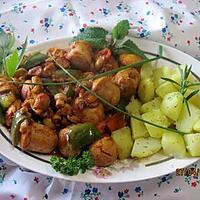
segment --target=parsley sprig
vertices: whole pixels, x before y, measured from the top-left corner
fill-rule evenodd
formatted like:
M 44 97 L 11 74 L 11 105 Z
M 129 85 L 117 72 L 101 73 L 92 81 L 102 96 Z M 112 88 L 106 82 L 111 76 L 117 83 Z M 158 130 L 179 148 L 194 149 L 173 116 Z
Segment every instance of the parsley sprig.
M 94 165 L 94 161 L 90 152 L 91 151 L 84 151 L 81 156 L 77 157 L 71 157 L 67 159 L 58 157 L 56 156 L 52 156 L 50 160 L 52 166 L 55 170 L 56 171 L 61 173 L 65 175 L 71 175 L 69 176 L 77 175 L 79 172 L 84 173 L 85 173 L 86 170 L 91 169 Z
M 192 65 L 188 66 L 187 64 L 184 69 L 179 66 L 178 67 L 178 68 L 180 72 L 181 77 L 180 79 L 180 83 L 172 79 L 168 78 L 162 77 L 163 80 L 168 81 L 179 86 L 179 91 L 183 96 L 183 102 L 186 106 L 189 116 L 191 116 L 191 113 L 188 102 L 191 98 L 199 92 L 199 89 L 195 90 L 194 90 L 191 92 L 186 96 L 185 95 L 188 90 L 188 88 L 195 85 L 199 85 L 200 83 L 196 82 L 192 83 L 188 80 L 189 76 L 191 73 Z

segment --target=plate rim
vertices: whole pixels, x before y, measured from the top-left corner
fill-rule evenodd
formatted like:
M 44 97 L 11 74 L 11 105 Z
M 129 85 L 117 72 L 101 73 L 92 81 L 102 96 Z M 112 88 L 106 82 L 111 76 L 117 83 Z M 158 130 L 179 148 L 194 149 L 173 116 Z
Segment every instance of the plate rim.
M 160 176 L 175 172 L 175 170 L 171 168 L 170 169 L 170 170 L 164 174 L 160 175 L 161 174 L 150 176 L 146 177 L 148 178 L 143 178 L 136 180 L 127 180 L 129 181 L 123 180 L 117 180 L 119 181 L 113 180 L 103 179 L 98 179 L 98 181 L 94 180 L 94 182 L 91 180 L 89 180 L 89 183 L 115 183 L 132 182 L 141 181 L 143 180 L 155 178 Z M 46 41 L 39 42 L 39 43 L 29 47 L 26 52 L 26 53 L 32 51 L 36 49 L 38 49 L 43 46 L 48 46 L 48 44 L 65 41 L 71 41 L 69 40 L 73 37 L 59 37 L 61 38 L 57 38 Z M 175 51 L 180 53 L 184 55 L 184 54 L 197 61 L 199 64 L 200 66 L 200 62 L 195 58 L 190 55 L 186 54 L 186 53 L 167 45 L 161 43 L 148 40 L 131 37 L 128 37 L 134 39 L 134 41 L 139 41 L 155 45 L 159 46 L 160 45 L 169 49 L 171 50 L 169 51 Z M 82 182 L 86 182 L 86 181 L 79 178 L 71 178 L 74 177 L 78 177 L 76 176 L 69 176 L 61 177 L 57 175 L 61 173 L 48 174 L 50 173 L 46 171 L 46 173 L 38 171 L 35 171 L 35 172 L 49 176 L 54 176 L 52 177 L 64 179 L 70 181 Z M 5 155 L 5 152 L 2 152 L 0 147 L 0 153 L 6 157 L 11 160 L 15 163 L 28 169 L 33 170 L 31 167 L 31 169 L 22 163 L 19 163 L 12 159 L 8 158 L 9 156 Z M 191 158 L 192 162 L 191 162 L 184 166 L 186 167 L 192 164 L 200 159 L 200 158 L 196 157 L 197 158 Z M 2 138 L 3 137 L 0 133 L 0 138 Z M 1 145 L 1 141 L 0 139 L 0 143 Z M 8 143 L 8 144 L 12 146 L 12 145 Z M 151 167 L 153 166 L 149 166 L 149 168 Z

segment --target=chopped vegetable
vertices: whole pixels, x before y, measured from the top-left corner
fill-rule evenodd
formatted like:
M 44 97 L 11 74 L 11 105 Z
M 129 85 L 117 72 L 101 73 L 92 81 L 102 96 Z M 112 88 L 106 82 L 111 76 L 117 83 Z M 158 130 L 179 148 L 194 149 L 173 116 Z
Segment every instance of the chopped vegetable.
M 72 126 L 71 130 L 69 134 L 69 141 L 72 146 L 72 147 L 74 150 L 81 149 L 86 146 L 92 143 L 103 136 L 101 134 L 95 126 L 94 124 L 90 123 L 82 123 L 84 124 L 79 124 Z
M 9 107 L 16 99 L 16 96 L 12 93 L 14 92 L 10 92 L 8 93 L 0 94 L 0 104 L 3 109 L 5 109 Z
M 134 99 L 130 101 L 128 105 L 127 105 L 125 109 L 126 109 L 128 113 L 133 114 L 138 113 L 141 107 L 141 103 L 138 99 Z
M 23 62 L 24 67 L 26 68 L 24 69 L 29 69 L 44 62 L 47 58 L 48 56 L 45 54 L 39 52 L 35 52 L 31 54 L 26 58 L 25 59 Z
M 149 135 L 149 134 L 146 127 L 145 128 L 144 122 L 136 120 L 136 119 L 131 118 L 130 125 L 131 125 L 132 137 L 134 139 L 136 139 L 142 137 L 148 137 Z M 138 114 L 138 117 L 140 117 L 142 116 Z
M 147 63 L 143 65 L 142 65 L 140 73 L 141 77 L 141 80 L 148 78 L 150 78 L 153 74 L 153 68 L 151 64 L 152 63 Z
M 187 148 L 189 153 L 191 154 L 189 155 L 196 157 L 196 156 L 200 156 L 200 133 L 197 133 L 193 134 L 186 134 L 184 137 L 184 139 L 186 144 L 186 148 Z
M 195 132 L 199 132 L 200 134 L 200 115 L 199 118 L 195 123 L 193 127 L 193 129 Z
M 171 93 L 167 93 L 169 94 L 165 95 L 161 104 L 161 110 L 166 116 L 175 121 L 177 120 L 179 116 L 182 109 L 183 101 L 183 97 L 181 93 L 179 92 L 173 92 Z
M 155 91 L 158 96 L 162 98 L 164 98 L 165 95 L 169 93 L 176 92 L 177 92 L 177 88 L 170 82 L 163 82 L 162 84 L 158 86 L 158 87 Z
M 157 124 L 161 125 L 165 127 L 167 127 L 171 124 L 170 123 L 168 119 L 161 111 L 161 110 L 157 109 L 159 110 L 153 110 L 149 112 L 144 113 L 142 116 L 143 119 L 154 123 Z M 164 130 L 160 128 L 155 127 L 146 123 L 145 124 L 145 125 L 151 137 L 160 138 L 161 138 Z
M 85 173 L 85 171 L 90 169 L 94 166 L 94 162 L 91 153 L 88 151 L 84 151 L 80 157 L 74 157 L 66 159 L 57 157 L 58 156 L 52 156 L 50 160 L 51 164 L 55 171 L 59 172 L 65 175 L 71 175 L 69 176 L 77 175 L 79 172 L 84 173 Z
M 161 148 L 161 143 L 160 139 L 153 138 L 149 137 L 145 138 L 139 138 L 135 140 L 132 150 L 131 155 L 131 157 L 135 157 L 140 158 L 146 157 L 154 154 L 160 150 Z
M 169 67 L 163 66 L 162 67 L 156 68 L 153 70 L 153 80 L 155 88 L 156 88 L 161 84 L 164 82 L 161 78 L 163 77 L 167 78 L 171 76 L 172 72 L 172 71 Z
M 20 126 L 23 121 L 27 119 L 31 119 L 29 117 L 24 114 L 20 111 L 17 111 L 12 121 L 11 129 L 12 143 L 14 146 L 18 144 L 20 138 L 19 131 Z
M 112 132 L 119 129 L 123 128 L 126 124 L 125 118 L 122 114 L 118 113 L 116 113 L 110 117 L 107 118 L 106 122 L 106 126 L 110 131 L 111 132 Z
M 154 97 L 154 86 L 153 81 L 149 78 L 148 78 L 141 80 L 141 81 L 139 85 L 138 93 L 140 100 L 144 103 L 145 103 L 153 99 Z
M 154 99 L 148 102 L 143 104 L 140 109 L 140 111 L 142 114 L 156 109 L 159 109 L 161 106 L 162 99 L 159 97 L 155 97 Z
M 189 133 L 191 132 L 195 123 L 196 123 L 200 116 L 200 110 L 199 108 L 195 106 L 190 103 L 188 103 L 190 108 L 191 116 L 189 114 L 187 108 L 185 104 L 183 104 L 181 112 L 177 121 L 176 122 L 176 129 L 183 131 L 185 131 Z
M 118 151 L 120 161 L 121 160 L 122 160 L 130 157 L 131 151 L 133 145 L 133 141 L 131 136 L 131 132 L 129 127 L 124 127 L 124 128 L 114 131 L 111 136 L 115 143 L 116 143 Z
M 186 149 L 184 141 L 183 136 L 180 135 L 180 134 L 164 131 L 162 138 L 162 146 L 164 153 L 170 156 L 172 156 L 178 158 L 182 158 L 186 156 Z

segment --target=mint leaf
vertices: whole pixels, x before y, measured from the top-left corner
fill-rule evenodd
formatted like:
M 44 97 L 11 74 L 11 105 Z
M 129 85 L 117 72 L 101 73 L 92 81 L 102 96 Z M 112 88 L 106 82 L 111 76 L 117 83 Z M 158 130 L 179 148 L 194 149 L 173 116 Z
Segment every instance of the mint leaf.
M 102 38 L 106 37 L 106 36 L 108 33 L 108 31 L 101 27 L 86 27 L 88 28 L 84 29 L 84 31 L 78 35 L 82 34 L 90 36 L 92 38 L 96 37 L 97 38 Z
M 128 20 L 123 20 L 121 21 L 114 27 L 112 31 L 112 35 L 113 39 L 119 40 L 122 39 L 127 35 L 128 35 L 128 31 L 130 28 Z
M 79 40 L 83 40 L 89 42 L 94 48 L 99 49 L 100 49 L 106 46 L 107 42 L 108 43 L 106 39 L 106 35 L 108 34 L 108 31 L 100 27 L 87 27 L 85 30 L 73 38 L 73 41 Z
M 11 77 L 15 74 L 16 70 L 16 67 L 19 61 L 19 58 L 17 49 L 15 49 L 12 54 L 8 57 L 5 64 L 7 65 L 5 65 L 6 67 L 6 71 L 8 76 Z
M 117 48 L 121 50 L 122 50 L 128 53 L 132 53 L 137 55 L 145 59 L 147 58 L 144 53 L 132 40 L 129 39 L 127 40 L 121 45 L 119 45 L 121 46 Z

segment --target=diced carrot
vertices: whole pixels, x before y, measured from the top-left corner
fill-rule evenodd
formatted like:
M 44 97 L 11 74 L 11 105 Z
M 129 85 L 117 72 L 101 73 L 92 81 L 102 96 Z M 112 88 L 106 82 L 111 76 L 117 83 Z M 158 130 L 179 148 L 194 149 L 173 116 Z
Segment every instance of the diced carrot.
M 123 128 L 126 124 L 126 122 L 124 116 L 119 113 L 115 113 L 115 114 L 108 118 L 107 121 L 106 125 L 110 131 L 111 132 L 112 132 L 118 129 Z

